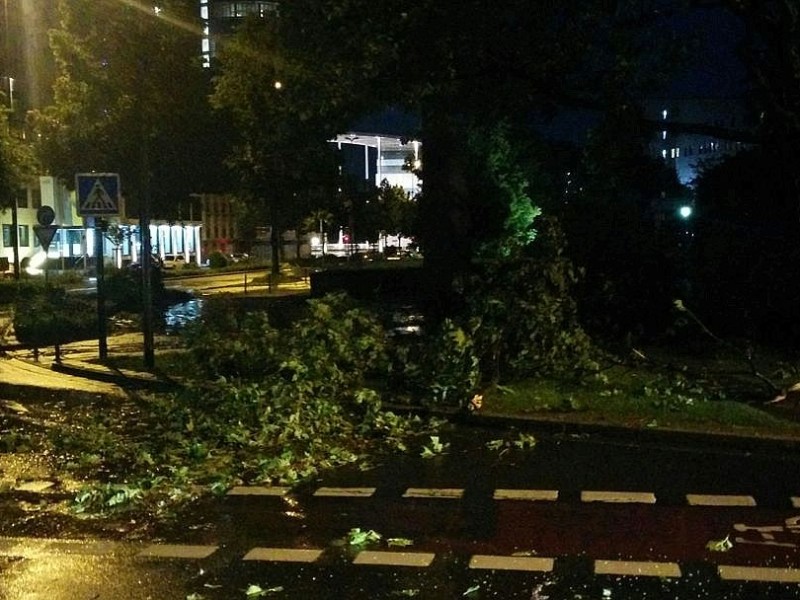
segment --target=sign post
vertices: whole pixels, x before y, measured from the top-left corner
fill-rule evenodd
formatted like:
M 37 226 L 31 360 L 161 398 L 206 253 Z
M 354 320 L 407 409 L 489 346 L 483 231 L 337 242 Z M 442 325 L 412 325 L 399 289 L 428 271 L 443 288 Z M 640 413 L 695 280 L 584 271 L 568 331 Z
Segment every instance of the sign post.
M 48 280 L 48 249 L 59 227 L 52 224 L 55 218 L 55 214 L 52 207 L 44 205 L 37 210 L 37 218 L 38 224 L 33 227 L 35 233 L 45 254 L 44 268 L 45 280 L 46 284 Z
M 79 215 L 94 218 L 96 279 L 97 295 L 98 334 L 99 356 L 100 360 L 105 360 L 108 356 L 104 282 L 104 245 L 103 240 L 107 224 L 103 217 L 119 214 L 119 174 L 107 173 L 88 173 L 76 175 L 76 187 L 78 210 Z

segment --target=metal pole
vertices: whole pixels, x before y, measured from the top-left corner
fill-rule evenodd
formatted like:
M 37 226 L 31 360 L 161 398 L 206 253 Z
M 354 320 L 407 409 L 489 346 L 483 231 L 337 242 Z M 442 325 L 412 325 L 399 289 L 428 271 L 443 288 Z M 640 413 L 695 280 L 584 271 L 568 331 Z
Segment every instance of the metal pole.
M 152 247 L 150 231 L 150 196 L 149 173 L 149 159 L 146 134 L 142 136 L 141 155 L 140 188 L 141 192 L 140 225 L 142 248 L 141 254 L 142 268 L 142 322 L 143 344 L 143 359 L 146 367 L 151 369 L 155 366 L 154 349 L 154 329 L 152 303 L 153 297 L 151 273 L 152 273 Z
M 20 281 L 20 264 L 19 233 L 17 197 L 12 195 L 11 202 L 11 241 L 13 252 L 14 276 L 15 280 Z
M 106 314 L 105 307 L 104 272 L 104 246 L 103 241 L 106 222 L 99 217 L 95 217 L 95 253 L 96 275 L 97 301 L 99 356 L 100 360 L 105 360 L 108 355 Z

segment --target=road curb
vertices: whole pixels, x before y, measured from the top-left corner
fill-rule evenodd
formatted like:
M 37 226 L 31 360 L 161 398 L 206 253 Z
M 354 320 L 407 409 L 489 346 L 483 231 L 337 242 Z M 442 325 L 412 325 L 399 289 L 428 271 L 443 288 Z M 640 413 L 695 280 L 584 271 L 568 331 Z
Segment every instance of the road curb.
M 600 436 L 629 443 L 641 443 L 711 447 L 717 450 L 731 450 L 750 452 L 800 451 L 800 439 L 783 436 L 759 436 L 747 434 L 712 432 L 662 428 L 637 428 L 611 424 L 582 422 L 578 419 L 572 420 L 555 419 L 540 415 L 511 415 L 499 413 L 481 412 L 468 413 L 461 410 L 441 410 L 399 405 L 383 404 L 385 409 L 400 412 L 443 418 L 453 423 L 502 429 L 526 429 L 535 430 L 552 435 L 583 435 Z

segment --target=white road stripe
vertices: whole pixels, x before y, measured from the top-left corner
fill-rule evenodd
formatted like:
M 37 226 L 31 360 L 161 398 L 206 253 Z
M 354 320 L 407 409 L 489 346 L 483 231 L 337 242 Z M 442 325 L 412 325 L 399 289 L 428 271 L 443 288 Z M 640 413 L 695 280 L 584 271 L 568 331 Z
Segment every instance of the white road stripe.
M 581 491 L 581 501 L 586 502 L 626 503 L 655 504 L 656 500 L 655 494 L 648 492 L 603 491 Z
M 311 563 L 316 561 L 321 555 L 323 551 L 318 549 L 294 549 L 272 548 L 257 547 L 250 550 L 242 559 L 248 561 L 285 562 L 294 562 Z
M 436 498 L 459 499 L 463 497 L 464 491 L 463 489 L 446 488 L 408 488 L 402 496 L 406 498 Z
M 756 506 L 755 500 L 752 496 L 738 495 L 716 495 L 686 494 L 688 504 L 694 506 L 716 506 L 720 507 L 727 506 Z
M 52 481 L 41 481 L 29 481 L 18 484 L 13 487 L 14 491 L 40 493 L 51 488 L 56 484 Z
M 538 557 L 524 557 L 489 555 L 473 555 L 468 566 L 472 569 L 495 570 L 530 571 L 543 572 L 549 572 L 553 570 L 554 562 L 554 558 Z
M 244 496 L 284 496 L 290 491 L 290 487 L 274 486 L 235 486 L 228 491 L 227 495 Z
M 315 491 L 314 496 L 323 497 L 371 497 L 377 489 L 373 487 L 365 488 L 354 487 L 350 488 L 328 487 L 321 487 Z
M 800 569 L 759 567 L 738 566 L 728 565 L 718 565 L 718 571 L 721 579 L 728 580 L 758 581 L 765 582 L 792 583 L 800 583 Z
M 559 492 L 555 490 L 518 489 L 497 489 L 494 493 L 494 500 L 517 500 L 540 501 L 557 501 Z
M 676 578 L 681 576 L 681 571 L 678 563 L 665 562 L 629 561 L 595 560 L 595 574 L 600 575 L 645 576 L 660 577 L 669 577 Z
M 353 559 L 353 564 L 364 565 L 397 566 L 402 566 L 422 568 L 430 566 L 436 555 L 432 553 L 389 552 L 383 551 L 362 551 Z
M 165 544 L 155 544 L 147 547 L 136 555 L 137 557 L 148 558 L 170 558 L 193 559 L 201 559 L 206 558 L 218 550 L 218 546 L 185 545 Z

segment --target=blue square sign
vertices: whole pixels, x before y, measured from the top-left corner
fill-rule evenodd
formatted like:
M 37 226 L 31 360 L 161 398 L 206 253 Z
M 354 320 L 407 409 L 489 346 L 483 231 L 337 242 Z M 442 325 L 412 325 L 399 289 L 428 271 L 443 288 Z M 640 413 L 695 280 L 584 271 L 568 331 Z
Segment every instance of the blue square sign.
M 77 213 L 82 216 L 94 216 L 115 215 L 119 214 L 119 175 L 111 173 L 88 173 L 76 175 Z

